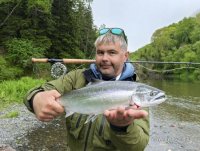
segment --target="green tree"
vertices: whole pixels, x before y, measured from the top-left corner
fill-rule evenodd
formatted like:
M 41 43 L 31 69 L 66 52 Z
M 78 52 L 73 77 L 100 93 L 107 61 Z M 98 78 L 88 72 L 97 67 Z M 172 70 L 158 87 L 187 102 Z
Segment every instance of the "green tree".
M 44 51 L 44 49 L 37 47 L 35 47 L 32 41 L 25 39 L 18 39 L 14 38 L 6 42 L 7 50 L 7 57 L 6 57 L 9 61 L 10 63 L 15 64 L 15 65 L 24 69 L 28 69 L 31 65 L 31 61 L 30 58 L 35 57 L 43 57 Z
M 4 80 L 12 79 L 16 79 L 14 78 L 21 76 L 23 74 L 23 70 L 20 68 L 9 64 L 4 57 L 0 55 L 0 82 Z
M 139 60 L 157 61 L 172 62 L 200 62 L 200 20 L 199 18 L 200 14 L 199 14 L 195 17 L 193 17 L 185 18 L 179 22 L 160 29 L 156 30 L 152 36 L 151 41 L 151 43 L 139 49 L 137 50 L 139 51 L 134 52 L 132 56 L 133 56 Z M 148 66 L 149 68 L 154 69 L 164 70 L 167 69 L 173 69 L 178 67 L 182 67 L 184 65 L 179 65 L 168 64 L 164 65 L 154 65 Z M 194 72 L 190 70 L 191 76 L 189 77 L 197 78 L 199 77 L 199 73 L 195 69 Z M 175 72 L 173 73 L 176 74 L 186 75 L 184 70 Z M 186 76 L 181 76 L 184 77 L 188 77 Z M 167 72 L 166 75 L 168 74 Z
M 94 45 L 93 44 L 96 37 L 96 29 L 93 23 L 92 11 L 90 6 L 91 0 L 45 0 L 4 0 L 0 2 L 0 20 L 4 21 L 0 25 L 0 50 L 7 59 L 7 64 L 12 65 L 16 65 L 20 68 L 28 70 L 31 68 L 31 64 L 27 62 L 34 56 L 36 57 L 61 58 L 85 58 L 89 57 L 92 53 L 94 49 Z M 20 57 L 16 54 L 21 55 Z

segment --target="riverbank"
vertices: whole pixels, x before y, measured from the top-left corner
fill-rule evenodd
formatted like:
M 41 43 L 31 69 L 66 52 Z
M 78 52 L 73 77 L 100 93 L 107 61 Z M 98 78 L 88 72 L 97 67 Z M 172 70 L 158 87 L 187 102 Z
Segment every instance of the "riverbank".
M 0 117 L 2 117 L 13 111 L 17 111 L 18 112 L 18 116 L 13 118 L 0 118 L 0 151 L 26 151 L 24 150 L 37 151 L 39 150 L 44 151 L 53 151 L 57 150 L 62 151 L 69 151 L 66 141 L 66 133 L 64 133 L 65 129 L 64 115 L 50 122 L 42 122 L 36 119 L 35 115 L 28 111 L 26 107 L 22 104 L 18 104 L 16 105 L 12 105 L 5 109 L 4 111 L 0 111 Z
M 16 104 L 18 105 L 12 105 L 7 108 L 3 111 L 0 112 L 0 117 L 1 115 L 0 122 L 0 151 L 2 148 L 2 150 L 7 148 L 11 149 L 12 148 L 18 150 L 21 148 L 22 148 L 28 144 L 21 141 L 26 135 L 35 129 L 40 128 L 44 128 L 49 124 L 38 121 L 32 113 L 31 113 L 22 105 Z M 3 118 L 4 115 L 6 115 L 12 111 L 16 111 L 18 112 L 18 116 L 13 118 Z
M 160 105 L 150 108 L 150 141 L 145 151 L 199 151 L 200 145 L 198 142 L 200 139 L 199 111 L 194 103 L 199 100 L 194 100 L 193 104 L 191 100 L 181 100 L 181 101 L 176 98 L 169 98 L 168 102 L 165 102 Z M 0 113 L 0 115 L 6 115 L 8 112 L 17 110 L 19 112 L 18 117 L 12 118 L 0 118 L 0 151 L 4 150 L 5 151 L 23 151 L 27 150 L 32 151 L 53 151 L 57 150 L 62 151 L 69 151 L 67 145 L 65 129 L 65 122 L 64 117 L 58 118 L 48 123 L 44 123 L 37 120 L 34 115 L 27 110 L 24 105 L 13 105 L 8 108 L 4 111 Z M 186 107 L 193 110 L 188 112 Z M 6 147 L 11 150 L 5 150 Z M 190 102 L 188 105 L 188 101 Z

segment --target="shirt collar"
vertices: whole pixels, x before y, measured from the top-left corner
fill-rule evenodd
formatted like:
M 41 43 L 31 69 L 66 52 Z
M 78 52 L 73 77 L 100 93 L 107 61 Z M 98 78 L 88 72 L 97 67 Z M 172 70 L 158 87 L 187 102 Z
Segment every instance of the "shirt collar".
M 120 79 L 122 73 L 121 73 L 115 78 L 116 80 L 116 81 Z

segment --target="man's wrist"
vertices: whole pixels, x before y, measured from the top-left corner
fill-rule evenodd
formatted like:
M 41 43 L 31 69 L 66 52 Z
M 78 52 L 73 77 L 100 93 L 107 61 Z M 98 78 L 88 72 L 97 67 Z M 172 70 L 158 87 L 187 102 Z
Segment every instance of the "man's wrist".
M 33 102 L 35 95 L 39 93 L 39 92 L 43 92 L 45 90 L 38 90 L 38 91 L 34 93 L 30 100 L 28 100 L 29 104 L 30 107 L 34 114 Z

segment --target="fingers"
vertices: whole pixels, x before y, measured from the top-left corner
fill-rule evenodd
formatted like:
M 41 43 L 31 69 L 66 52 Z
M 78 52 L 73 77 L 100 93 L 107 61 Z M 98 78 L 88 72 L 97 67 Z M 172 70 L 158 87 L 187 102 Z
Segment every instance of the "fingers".
M 117 108 L 117 114 L 121 116 L 121 114 L 122 116 L 125 111 L 125 107 L 120 106 L 120 107 Z
M 125 126 L 129 125 L 132 121 L 133 120 L 126 120 L 125 118 L 125 114 L 126 112 L 125 107 L 119 107 L 116 109 L 110 110 L 106 110 L 104 113 L 105 116 L 110 123 L 117 126 Z
M 56 90 L 53 90 L 49 91 L 55 98 L 58 98 L 62 95 Z
M 133 118 L 133 119 L 137 119 L 144 118 L 148 116 L 148 112 L 144 110 L 135 110 L 129 109 L 126 114 L 128 115 L 126 116 Z
M 138 119 L 146 117 L 148 114 L 149 113 L 144 110 L 143 110 L 136 108 L 136 110 L 134 106 L 128 108 L 120 107 L 116 108 L 118 109 L 106 110 L 104 113 L 105 116 L 110 123 L 117 126 L 126 126 L 130 124 L 136 119 Z
M 58 101 L 54 100 L 56 101 L 52 101 L 50 107 L 55 113 L 53 114 L 59 114 L 64 112 L 64 107 L 62 106 L 61 105 Z
M 104 112 L 104 116 L 109 117 L 110 113 L 110 111 L 109 110 L 105 110 Z
M 60 114 L 64 112 L 64 108 L 56 101 L 58 97 L 62 96 L 56 90 L 52 90 L 50 91 L 38 92 L 40 93 L 36 94 L 33 100 L 33 105 L 34 111 L 36 115 L 37 118 L 42 121 L 49 121 L 60 115 Z
M 48 122 L 54 119 L 55 117 L 51 115 L 46 114 L 42 114 L 37 116 L 36 116 L 38 120 L 45 122 Z
M 53 120 L 55 118 L 50 119 L 52 118 L 48 119 L 43 119 L 39 121 L 45 122 L 49 122 Z
M 60 115 L 60 114 L 64 112 L 64 108 L 57 102 L 55 100 L 51 100 L 46 106 L 47 107 L 44 107 L 40 113 L 39 118 L 40 119 L 44 121 L 48 120 L 46 121 L 48 121 L 53 119 Z
M 110 119 L 116 119 L 114 118 L 123 119 L 125 108 L 123 107 L 118 107 L 117 109 L 107 110 L 104 112 L 104 116 L 105 116 Z
M 60 114 L 56 112 L 50 108 L 46 107 L 45 107 L 40 110 L 42 111 L 39 111 L 36 115 L 37 118 L 41 121 L 48 121 L 52 120 Z

